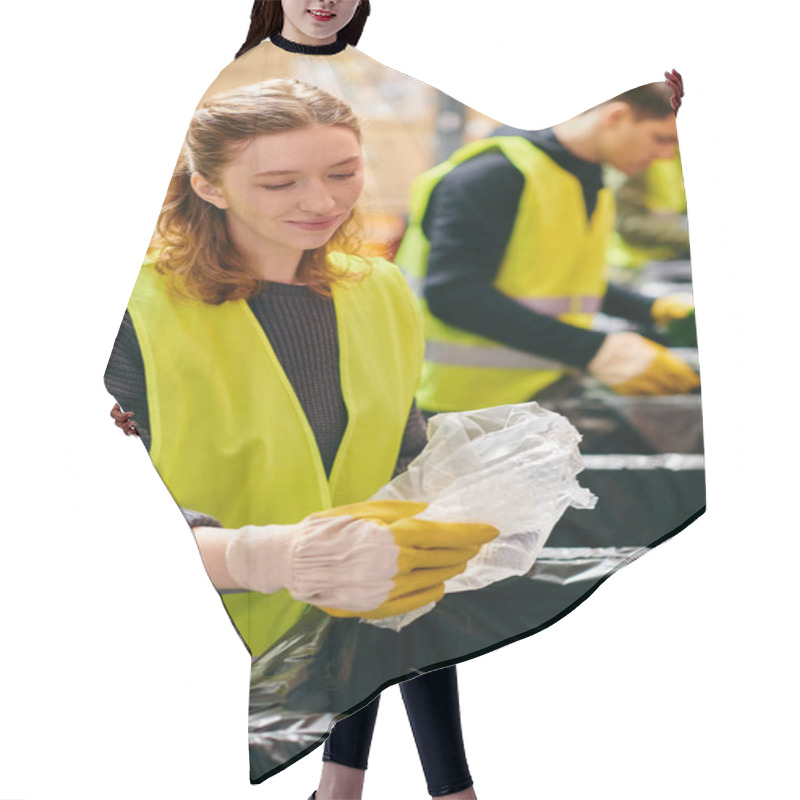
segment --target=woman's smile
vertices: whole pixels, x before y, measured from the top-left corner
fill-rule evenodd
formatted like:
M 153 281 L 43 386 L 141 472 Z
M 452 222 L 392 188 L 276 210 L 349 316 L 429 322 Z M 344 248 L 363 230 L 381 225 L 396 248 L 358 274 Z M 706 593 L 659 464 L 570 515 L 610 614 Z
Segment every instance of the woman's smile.
M 288 223 L 302 230 L 313 231 L 322 231 L 337 226 L 344 221 L 346 214 L 340 214 L 335 216 L 318 219 L 300 220 L 288 220 Z
M 316 20 L 324 22 L 328 22 L 337 15 L 332 12 L 319 9 L 309 9 L 307 13 L 313 17 Z

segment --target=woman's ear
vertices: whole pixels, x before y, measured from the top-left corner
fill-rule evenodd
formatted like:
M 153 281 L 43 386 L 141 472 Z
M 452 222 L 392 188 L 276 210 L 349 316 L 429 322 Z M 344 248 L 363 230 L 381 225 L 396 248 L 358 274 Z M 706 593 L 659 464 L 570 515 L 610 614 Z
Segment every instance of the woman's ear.
M 190 183 L 195 193 L 202 199 L 220 209 L 225 209 L 229 207 L 229 203 L 220 189 L 212 184 L 198 172 L 193 172 L 190 178 Z

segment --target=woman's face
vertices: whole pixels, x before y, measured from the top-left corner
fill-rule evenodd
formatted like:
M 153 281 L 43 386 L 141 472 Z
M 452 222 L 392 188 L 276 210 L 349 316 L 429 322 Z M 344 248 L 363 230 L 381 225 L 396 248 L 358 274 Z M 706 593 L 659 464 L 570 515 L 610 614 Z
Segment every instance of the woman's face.
M 354 132 L 347 128 L 336 126 L 315 126 L 308 128 L 258 136 L 250 141 L 225 167 L 217 184 L 213 186 L 196 173 L 192 176 L 192 184 L 199 195 L 225 211 L 228 230 L 232 240 L 240 251 L 264 258 L 292 255 L 323 246 L 329 241 L 354 208 L 364 184 L 363 162 L 360 144 Z
M 332 43 L 336 40 L 338 32 L 348 24 L 355 14 L 359 0 L 281 0 L 284 18 L 282 34 L 285 38 L 300 44 L 319 45 Z

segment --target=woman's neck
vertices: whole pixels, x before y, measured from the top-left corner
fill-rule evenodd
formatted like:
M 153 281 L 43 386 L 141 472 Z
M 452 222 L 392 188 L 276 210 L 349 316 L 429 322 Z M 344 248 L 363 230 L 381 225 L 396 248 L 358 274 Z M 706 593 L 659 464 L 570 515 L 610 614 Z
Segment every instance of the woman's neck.
M 297 44 L 308 46 L 323 46 L 331 44 L 337 40 L 337 33 L 333 33 L 329 37 L 321 39 L 317 39 L 306 34 L 294 25 L 288 19 L 284 19 L 284 23 L 281 34 L 284 38 Z
M 244 257 L 250 271 L 259 279 L 271 282 L 290 284 L 296 283 L 298 269 L 304 254 L 302 249 L 282 245 L 276 242 L 263 240 L 256 236 L 246 229 L 239 229 L 229 221 L 228 232 L 235 249 Z
M 343 51 L 347 46 L 346 40 L 342 39 L 335 39 L 331 42 L 327 44 L 320 44 L 320 40 L 314 40 L 307 37 L 303 36 L 304 39 L 309 39 L 309 44 L 303 43 L 288 35 L 285 30 L 280 34 L 274 34 L 270 37 L 270 41 L 278 47 L 289 52 L 312 55 L 333 55 Z
M 298 283 L 297 276 L 300 263 L 303 255 L 303 251 L 286 251 L 282 252 L 274 251 L 274 252 L 249 255 L 248 261 L 254 274 L 259 278 L 269 282 L 285 284 L 293 284 Z

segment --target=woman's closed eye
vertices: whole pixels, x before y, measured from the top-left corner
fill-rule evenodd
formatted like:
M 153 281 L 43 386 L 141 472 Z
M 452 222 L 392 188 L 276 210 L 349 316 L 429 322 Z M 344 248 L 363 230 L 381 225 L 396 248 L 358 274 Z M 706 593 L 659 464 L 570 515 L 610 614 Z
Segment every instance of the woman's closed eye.
M 278 184 L 274 184 L 262 185 L 261 189 L 264 188 L 270 190 L 279 190 L 288 188 L 294 185 L 294 181 Z
M 265 184 L 260 187 L 272 191 L 287 189 L 295 185 L 295 181 L 290 181 L 278 184 Z M 356 177 L 357 172 L 353 171 L 348 173 L 340 173 L 329 175 L 330 179 L 341 181 L 347 180 Z

